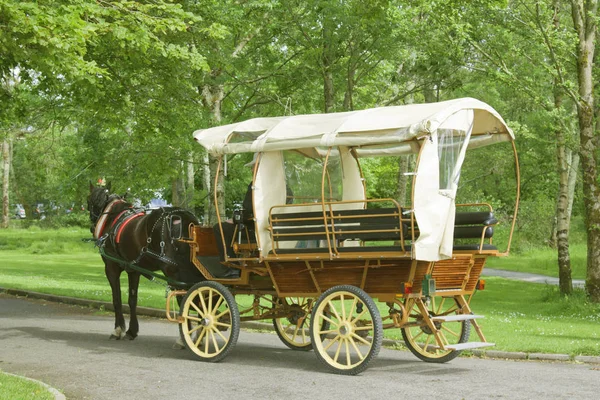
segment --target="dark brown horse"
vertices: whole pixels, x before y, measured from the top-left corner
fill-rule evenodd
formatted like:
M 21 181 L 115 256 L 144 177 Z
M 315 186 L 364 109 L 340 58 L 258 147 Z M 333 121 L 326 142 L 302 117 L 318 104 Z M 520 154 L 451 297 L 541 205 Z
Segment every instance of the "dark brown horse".
M 179 238 L 188 236 L 188 228 L 190 224 L 198 224 L 197 218 L 191 213 L 180 208 L 166 207 L 150 210 L 136 208 L 122 197 L 110 192 L 111 185 L 96 187 L 90 183 L 90 194 L 87 201 L 92 225 L 91 230 L 99 246 L 105 266 L 105 273 L 111 287 L 113 304 L 115 311 L 115 328 L 110 338 L 120 340 L 123 336 L 131 341 L 137 337 L 139 329 L 136 313 L 140 275 L 151 277 L 152 272 L 161 271 L 172 288 L 187 288 L 205 279 L 190 260 L 190 249 L 188 245 L 179 241 Z M 120 282 L 120 276 L 123 271 L 127 272 L 129 285 L 128 300 L 130 311 L 130 323 L 127 332 L 123 315 Z

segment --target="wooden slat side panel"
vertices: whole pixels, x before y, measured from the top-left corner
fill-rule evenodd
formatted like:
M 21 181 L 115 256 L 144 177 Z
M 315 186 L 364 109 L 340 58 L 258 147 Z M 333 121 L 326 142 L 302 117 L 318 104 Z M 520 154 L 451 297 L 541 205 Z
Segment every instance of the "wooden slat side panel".
M 455 256 L 451 259 L 436 262 L 433 269 L 432 276 L 435 280 L 437 289 L 443 290 L 452 289 L 461 289 L 465 283 L 469 278 L 469 272 L 471 268 L 472 258 L 471 256 Z
M 293 292 L 294 293 L 313 293 L 318 291 L 304 262 L 269 262 L 273 279 L 277 286 L 280 292 L 285 293 Z
M 373 268 L 369 269 L 364 289 L 368 294 L 377 293 L 381 293 L 396 294 L 400 292 L 401 284 L 409 281 L 411 264 L 412 264 L 412 260 L 395 260 L 393 261 L 386 261 L 386 264 L 390 263 L 396 265 L 385 267 Z

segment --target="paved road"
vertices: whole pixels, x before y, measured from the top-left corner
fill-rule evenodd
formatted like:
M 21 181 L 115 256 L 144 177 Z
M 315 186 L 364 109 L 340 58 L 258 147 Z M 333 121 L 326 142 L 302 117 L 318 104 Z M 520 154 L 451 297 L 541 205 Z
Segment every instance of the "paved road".
M 509 279 L 523 281 L 533 283 L 537 283 L 555 285 L 559 285 L 559 279 L 555 277 L 551 277 L 543 275 L 534 274 L 522 272 L 488 268 L 486 267 L 482 272 L 482 276 L 495 276 L 504 278 Z M 572 282 L 574 287 L 583 288 L 585 287 L 585 280 L 577 279 L 573 279 Z
M 0 369 L 43 381 L 64 391 L 68 399 L 166 399 L 170 398 L 203 399 L 317 399 L 325 398 L 374 399 L 397 397 L 459 399 L 503 398 L 508 399 L 596 399 L 600 377 L 600 366 L 587 364 L 489 360 L 462 358 L 440 365 L 421 362 L 408 352 L 383 349 L 378 357 L 362 375 L 354 377 L 338 376 L 326 372 L 312 352 L 296 352 L 287 349 L 274 334 L 256 333 L 242 331 L 237 346 L 227 359 L 217 364 L 198 362 L 186 350 L 173 350 L 171 346 L 177 334 L 177 326 L 162 320 L 142 318 L 140 337 L 133 342 L 107 340 L 112 324 L 112 316 L 97 315 L 90 309 L 38 300 L 28 300 L 0 294 Z

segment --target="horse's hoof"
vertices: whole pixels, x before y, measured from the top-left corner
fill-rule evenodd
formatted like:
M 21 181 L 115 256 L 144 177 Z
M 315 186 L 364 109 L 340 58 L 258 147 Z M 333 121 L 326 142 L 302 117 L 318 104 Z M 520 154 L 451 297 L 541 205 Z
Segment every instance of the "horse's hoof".
M 172 347 L 173 349 L 180 350 L 185 349 L 185 345 L 181 339 L 179 337 L 175 342 Z
M 119 340 L 123 337 L 123 333 L 124 329 L 120 327 L 117 327 L 113 332 L 110 337 L 110 339 Z
M 135 336 L 129 333 L 126 333 L 126 335 L 124 337 L 125 340 L 134 340 L 137 336 L 136 334 Z

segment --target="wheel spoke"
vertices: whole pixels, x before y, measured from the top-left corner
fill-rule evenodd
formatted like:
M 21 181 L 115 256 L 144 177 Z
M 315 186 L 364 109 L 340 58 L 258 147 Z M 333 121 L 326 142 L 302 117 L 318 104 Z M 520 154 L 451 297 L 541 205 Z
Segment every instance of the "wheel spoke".
M 346 321 L 346 314 L 344 300 L 344 296 L 343 292 L 340 296 L 341 311 L 342 321 Z
M 372 326 L 370 325 L 368 325 L 366 326 L 355 327 L 354 330 L 355 331 L 360 331 L 371 330 L 372 328 Z
M 223 339 L 226 344 L 228 340 L 228 338 L 223 335 L 219 330 L 214 327 L 212 328 L 214 332 L 215 332 Z
M 203 329 L 198 338 L 194 344 L 196 348 L 198 348 L 200 344 L 201 341 L 205 335 L 207 331 L 205 330 L 207 329 Z
M 344 340 L 346 355 L 346 365 L 349 366 L 351 365 L 351 357 L 349 345 L 349 341 L 346 337 Z
M 335 315 L 336 319 L 341 322 L 342 320 L 339 315 L 337 311 L 330 300 L 328 303 L 330 310 L 332 310 Z M 330 320 L 329 320 L 332 324 L 334 322 Z
M 420 330 L 418 334 L 414 336 L 413 335 L 413 340 L 415 340 L 415 342 L 417 338 L 424 334 L 424 331 Z
M 336 322 L 333 320 L 329 318 L 324 314 L 321 314 L 320 317 L 329 322 L 333 325 L 338 326 L 339 324 L 340 323 Z
M 443 309 L 443 305 L 445 302 L 446 298 L 442 297 L 435 312 L 436 312 L 437 315 L 439 315 Z M 435 297 L 434 298 L 435 300 Z
M 203 293 L 199 293 L 200 302 L 203 310 L 204 311 L 203 313 L 205 316 L 208 312 L 205 301 L 204 302 L 204 297 Z
M 349 341 L 352 345 L 360 360 L 362 361 L 364 359 L 364 355 L 363 357 L 362 353 L 356 344 L 354 340 L 350 340 L 349 338 Z
M 445 325 L 442 325 L 442 329 L 447 332 L 456 337 L 459 338 L 459 334 L 453 331 Z
M 340 335 L 338 334 L 337 336 L 332 339 L 328 345 L 324 347 L 324 351 L 326 351 L 335 343 L 340 339 Z
M 200 310 L 194 302 L 190 302 L 190 304 L 198 313 L 201 317 L 204 317 L 204 313 Z
M 326 334 L 337 332 L 337 329 L 330 329 L 328 330 L 323 330 L 319 331 L 319 335 Z
M 339 342 L 338 340 L 338 345 L 337 349 L 335 353 L 334 362 L 338 363 L 337 359 L 338 360 L 340 352 L 342 345 L 342 338 L 340 338 Z
M 212 299 L 213 301 L 213 295 L 214 289 L 210 288 L 209 293 L 208 312 L 212 314 L 213 313 L 213 309 L 212 304 L 213 304 Z
M 204 326 L 203 325 L 199 325 L 189 330 L 188 333 L 190 336 L 190 338 L 192 334 L 198 330 L 204 328 Z
M 371 343 L 365 339 L 358 335 L 354 333 L 352 333 L 351 336 L 363 343 L 369 346 L 371 345 Z
M 213 331 L 209 332 L 211 334 L 213 345 L 215 349 L 215 351 L 217 354 L 220 350 L 217 340 L 216 336 Z
M 188 315 L 183 317 L 187 320 L 190 320 L 198 322 L 203 322 L 203 319 L 195 317 Z
M 220 326 L 224 327 L 231 328 L 232 325 L 231 324 L 223 323 L 225 322 L 215 321 L 214 324 L 216 326 Z
M 230 313 L 230 311 L 228 307 L 227 309 L 226 309 L 219 314 L 214 317 L 214 318 L 218 320 L 219 319 L 225 315 Z
M 350 322 L 353 324 L 355 324 L 357 320 L 358 321 L 367 311 L 366 307 L 361 313 L 352 320 Z
M 222 297 L 221 295 L 217 303 L 213 309 L 213 310 L 217 311 L 224 299 L 223 295 Z
M 423 349 L 427 350 L 427 349 L 429 346 L 429 344 L 433 335 L 428 335 L 426 341 L 425 341 Z

